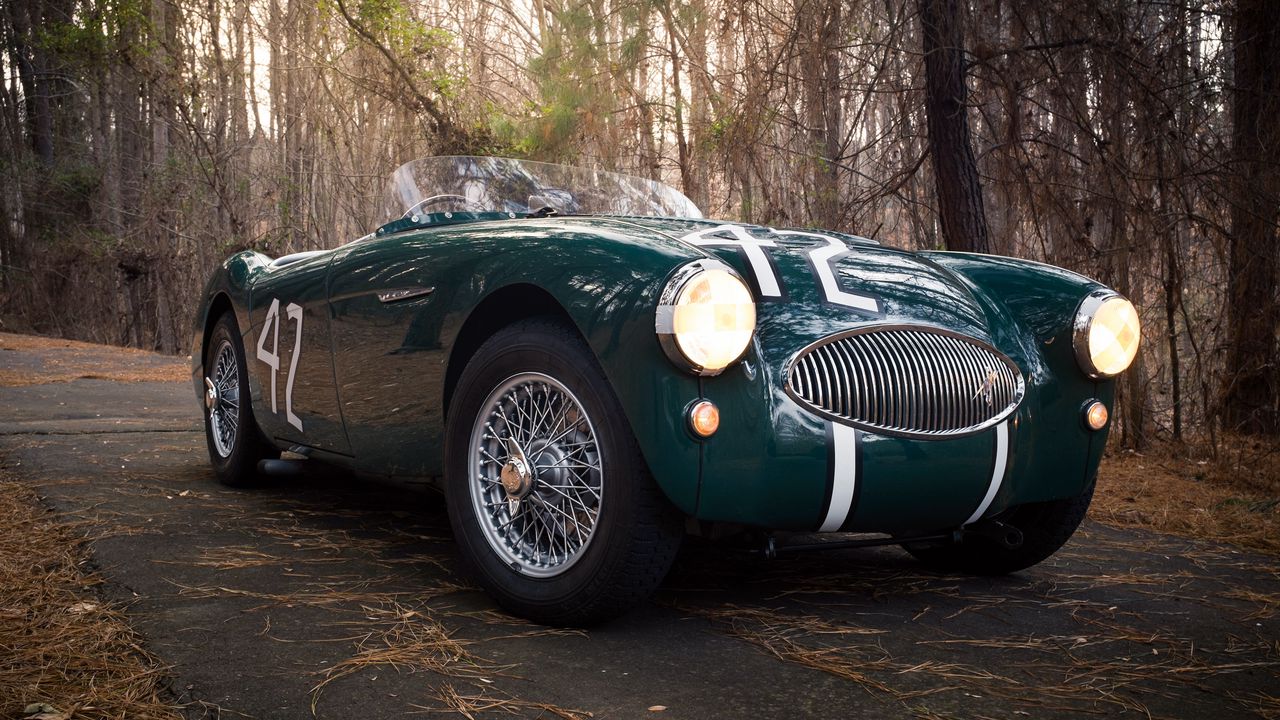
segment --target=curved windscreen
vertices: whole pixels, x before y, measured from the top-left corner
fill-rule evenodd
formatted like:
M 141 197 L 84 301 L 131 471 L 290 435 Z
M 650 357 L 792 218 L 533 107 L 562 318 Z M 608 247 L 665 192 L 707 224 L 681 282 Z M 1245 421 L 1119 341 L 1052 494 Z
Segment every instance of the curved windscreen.
M 419 159 L 403 165 L 393 173 L 384 212 L 386 220 L 443 212 L 494 212 L 523 214 L 536 213 L 571 215 L 593 214 L 682 217 L 701 218 L 701 212 L 686 196 L 669 186 L 658 182 L 605 171 L 538 162 L 489 157 L 450 156 Z

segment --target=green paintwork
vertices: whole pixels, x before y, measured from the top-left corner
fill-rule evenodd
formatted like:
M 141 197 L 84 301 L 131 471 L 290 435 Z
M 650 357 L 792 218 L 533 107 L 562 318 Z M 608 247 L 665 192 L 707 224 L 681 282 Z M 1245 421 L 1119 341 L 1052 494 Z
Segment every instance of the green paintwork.
M 196 323 L 193 378 L 200 391 L 200 344 L 208 321 L 208 303 L 221 294 L 231 300 L 244 333 L 255 413 L 264 430 L 282 446 L 307 445 L 321 457 L 370 473 L 420 478 L 440 475 L 448 377 L 458 370 L 457 341 L 478 306 L 521 317 L 522 298 L 535 291 L 551 298 L 578 327 L 620 400 L 652 473 L 675 506 L 693 517 L 783 529 L 814 529 L 820 522 L 828 484 L 827 423 L 799 406 L 783 391 L 785 367 L 798 350 L 821 337 L 865 324 L 916 323 L 946 328 L 994 345 L 1017 363 L 1027 380 L 1026 396 L 1010 424 L 1010 469 L 988 515 L 1020 503 L 1079 495 L 1095 473 L 1107 432 L 1085 431 L 1079 409 L 1089 397 L 1112 402 L 1113 382 L 1094 383 L 1077 367 L 1071 344 L 1071 321 L 1079 301 L 1100 285 L 1057 268 L 1004 258 L 947 253 L 907 253 L 844 235 L 849 252 L 832 262 L 842 291 L 877 296 L 884 312 L 874 315 L 826 302 L 807 255 L 826 240 L 747 227 L 753 237 L 774 245 L 766 250 L 784 292 L 781 300 L 758 303 L 757 337 L 743 361 L 718 376 L 698 379 L 672 366 L 653 334 L 656 301 L 669 276 L 690 260 L 717 256 L 750 280 L 755 277 L 745 254 L 734 247 L 697 247 L 679 238 L 723 223 L 684 219 L 575 217 L 497 219 L 491 215 L 387 226 L 379 235 L 278 268 L 253 252 L 230 258 L 210 282 Z M 926 441 L 863 435 L 857 503 L 846 528 L 890 532 L 930 531 L 958 526 L 976 509 L 991 480 L 994 429 L 968 437 Z M 279 404 L 293 349 L 294 323 L 283 318 L 285 304 L 301 306 L 304 332 L 292 403 L 305 429 L 301 434 L 270 408 L 270 369 L 254 355 L 271 298 L 281 299 Z M 683 409 L 699 396 L 721 407 L 721 430 L 706 442 L 695 441 L 685 429 Z M 413 289 L 431 292 L 391 303 L 379 300 L 378 292 Z

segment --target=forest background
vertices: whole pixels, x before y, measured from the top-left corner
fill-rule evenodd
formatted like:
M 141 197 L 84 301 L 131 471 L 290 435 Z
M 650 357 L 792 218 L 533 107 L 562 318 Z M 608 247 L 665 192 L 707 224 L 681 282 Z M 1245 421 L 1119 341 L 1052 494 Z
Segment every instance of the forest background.
M 1165 439 L 1216 448 L 1221 436 L 1275 438 L 1280 431 L 1280 277 L 1280 3 L 1264 0 L 498 0 L 0 0 L 0 143 L 0 327 L 186 354 L 195 304 L 207 274 L 226 256 L 245 247 L 274 254 L 335 246 L 376 228 L 385 179 L 400 162 L 432 154 L 492 154 L 603 167 L 672 183 L 712 216 L 773 225 L 814 226 L 852 232 L 901 248 L 975 249 L 1054 263 L 1097 278 L 1129 296 L 1140 309 L 1146 343 L 1120 388 L 1118 441 L 1134 450 Z

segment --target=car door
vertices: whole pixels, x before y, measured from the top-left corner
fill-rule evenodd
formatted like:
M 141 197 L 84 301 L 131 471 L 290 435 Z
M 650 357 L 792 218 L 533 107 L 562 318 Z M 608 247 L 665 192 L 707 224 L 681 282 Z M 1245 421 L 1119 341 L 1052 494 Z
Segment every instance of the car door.
M 349 455 L 350 449 L 337 400 L 333 371 L 327 289 L 327 273 L 334 254 L 325 251 L 286 263 L 275 262 L 254 282 L 250 310 L 251 327 L 245 338 L 245 353 L 255 405 L 255 419 L 264 433 L 279 441 Z
M 447 303 L 440 296 L 448 292 L 438 274 L 446 250 L 428 234 L 363 240 L 342 248 L 330 268 L 330 300 L 335 358 L 334 369 L 341 408 L 358 468 L 399 477 L 437 474 L 441 460 L 440 437 L 444 422 L 440 396 L 447 357 L 441 338 Z

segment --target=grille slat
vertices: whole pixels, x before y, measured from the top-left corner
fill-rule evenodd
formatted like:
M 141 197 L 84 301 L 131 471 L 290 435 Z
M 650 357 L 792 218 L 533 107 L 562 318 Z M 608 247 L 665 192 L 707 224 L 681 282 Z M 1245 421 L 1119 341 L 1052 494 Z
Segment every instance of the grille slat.
M 918 426 L 926 430 L 930 430 L 933 422 L 933 414 L 931 406 L 934 397 L 933 382 L 928 355 L 921 352 L 918 340 L 913 333 L 908 332 L 903 334 L 904 341 L 910 349 L 913 360 L 916 364 L 921 380 L 921 384 L 918 390 L 919 396 L 920 420 Z
M 832 336 L 809 347 L 796 358 L 787 372 L 789 393 L 816 413 L 874 432 L 911 437 L 936 438 L 966 435 L 988 427 L 1012 413 L 1023 398 L 1024 378 L 1010 359 L 981 341 L 936 329 L 918 326 L 883 326 Z
M 839 347 L 848 353 L 856 369 L 856 374 L 859 383 L 857 393 L 858 397 L 857 412 L 850 416 L 865 417 L 871 412 L 870 394 L 866 389 L 872 386 L 867 366 L 861 354 L 856 346 L 842 343 Z
M 892 414 L 896 406 L 893 392 L 892 373 L 889 369 L 884 353 L 874 339 L 870 339 L 866 344 L 867 351 L 872 360 L 876 371 L 877 385 L 872 387 L 879 390 L 871 396 L 879 400 L 871 416 L 876 419 L 877 423 L 887 427 L 892 425 Z
M 851 401 L 854 387 L 848 373 L 848 370 L 839 354 L 833 346 L 827 346 L 826 348 L 828 355 L 836 369 L 836 373 L 842 383 L 843 389 L 841 396 L 840 408 L 842 413 L 847 415 L 852 413 Z
M 925 428 L 923 413 L 924 400 L 923 395 L 923 387 L 925 382 L 920 364 L 920 359 L 915 356 L 907 342 L 906 333 L 896 333 L 888 335 L 894 345 L 898 347 L 904 364 L 907 370 L 908 394 L 908 422 L 910 427 Z
M 964 355 L 965 377 L 978 379 L 982 373 L 974 359 L 969 347 L 961 343 L 960 352 Z M 973 425 L 974 411 L 978 409 L 973 405 L 977 394 L 966 387 L 964 395 L 964 424 Z
M 853 364 L 849 360 L 846 354 L 840 346 L 831 345 L 832 351 L 838 363 L 842 378 L 847 384 L 849 392 L 845 399 L 845 404 L 843 408 L 843 413 L 851 416 L 855 411 L 855 396 L 857 387 Z
M 911 383 L 909 365 L 894 343 L 892 334 L 884 334 L 879 336 L 885 351 L 894 366 L 895 380 L 895 387 L 897 391 L 898 405 L 894 420 L 897 428 L 911 427 Z
M 907 331 L 900 334 L 901 343 L 906 347 L 916 371 L 917 379 L 916 397 L 915 401 L 918 414 L 916 426 L 925 431 L 932 431 L 933 414 L 931 406 L 934 396 L 932 388 L 932 375 L 928 355 L 921 352 L 918 340 L 913 332 Z
M 942 368 L 936 361 L 933 355 L 927 351 L 927 339 L 918 332 L 912 331 L 907 334 L 911 339 L 918 356 L 922 357 L 922 366 L 928 382 L 928 387 L 926 393 L 927 419 L 924 427 L 926 431 L 935 432 L 941 429 L 941 418 L 943 414 L 942 402 L 945 385 L 942 379 Z

